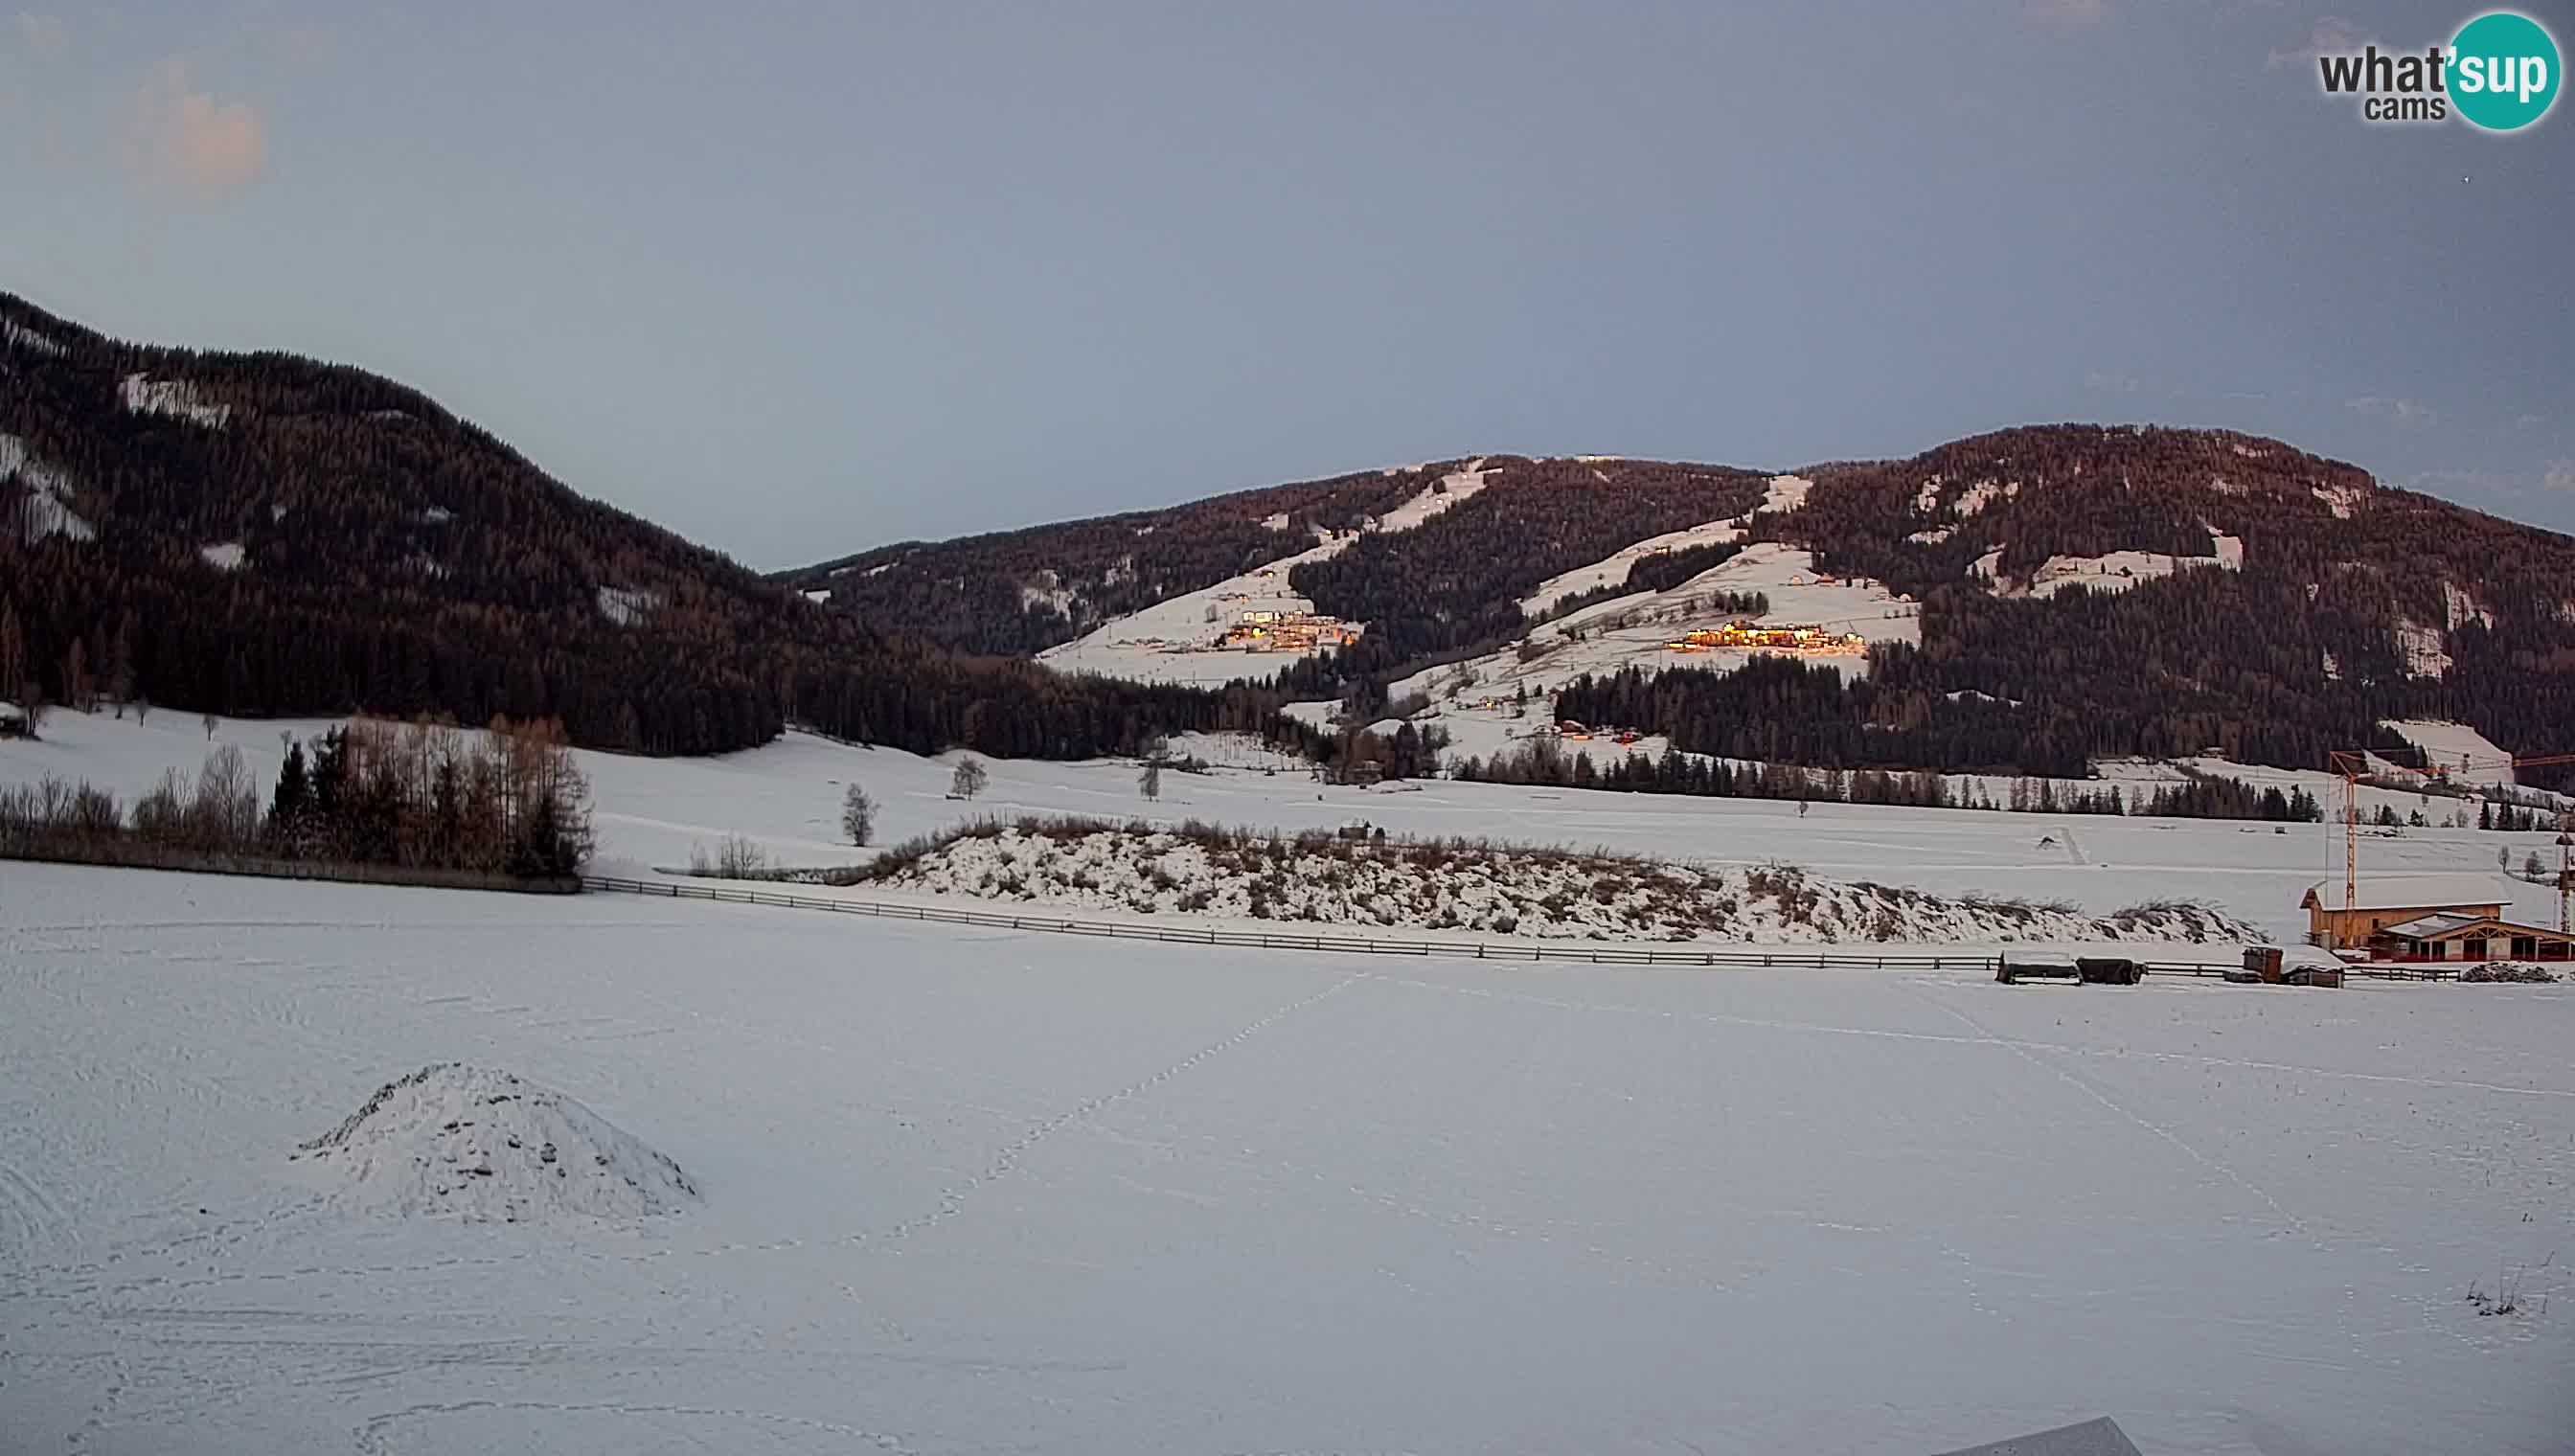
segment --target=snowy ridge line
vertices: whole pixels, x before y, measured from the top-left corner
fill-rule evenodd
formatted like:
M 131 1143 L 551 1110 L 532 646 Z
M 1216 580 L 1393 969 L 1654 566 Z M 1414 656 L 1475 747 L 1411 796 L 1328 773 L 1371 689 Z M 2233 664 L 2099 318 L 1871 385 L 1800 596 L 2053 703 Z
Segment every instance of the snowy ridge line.
M 1607 964 L 1662 964 L 1736 968 L 1998 969 L 2003 953 L 1887 953 L 1823 949 L 1685 950 L 1592 941 L 1569 944 L 1414 941 L 1320 935 L 1285 935 L 1224 929 L 1131 924 L 802 895 L 585 875 L 583 889 L 868 915 L 880 917 L 1102 937 L 1257 948 Z M 2395 980 L 2457 979 L 2460 964 L 2405 965 L 2345 965 L 2347 977 Z M 2139 960 L 2148 973 L 2217 976 L 2230 967 L 2218 962 Z M 2035 946 L 2024 948 L 2023 958 L 2043 961 L 2060 958 Z

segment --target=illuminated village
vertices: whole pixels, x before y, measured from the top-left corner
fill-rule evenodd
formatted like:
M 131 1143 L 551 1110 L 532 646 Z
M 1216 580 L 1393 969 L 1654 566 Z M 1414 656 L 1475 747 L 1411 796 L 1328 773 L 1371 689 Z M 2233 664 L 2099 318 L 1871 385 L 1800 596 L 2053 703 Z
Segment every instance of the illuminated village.
M 1356 642 L 1364 631 L 1363 625 L 1308 612 L 1256 610 L 1243 612 L 1238 623 L 1227 631 L 1218 645 L 1220 649 L 1259 652 L 1310 653 L 1320 649 L 1346 647 Z
M 1741 620 L 1711 629 L 1694 630 L 1664 645 L 1672 653 L 1697 653 L 1718 650 L 1758 650 L 1826 656 L 1864 655 L 1867 641 L 1858 634 L 1834 634 L 1816 626 L 1762 626 Z

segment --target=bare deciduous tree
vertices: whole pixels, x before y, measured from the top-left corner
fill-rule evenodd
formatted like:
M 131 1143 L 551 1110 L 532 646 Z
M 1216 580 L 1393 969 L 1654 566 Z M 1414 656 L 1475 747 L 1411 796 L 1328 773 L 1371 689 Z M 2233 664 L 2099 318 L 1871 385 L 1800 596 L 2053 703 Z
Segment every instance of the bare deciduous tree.
M 861 785 L 852 782 L 845 792 L 842 810 L 842 825 L 845 833 L 855 845 L 867 845 L 873 837 L 877 804 Z
M 950 796 L 970 800 L 980 794 L 989 783 L 989 772 L 980 759 L 968 755 L 959 762 L 952 777 Z

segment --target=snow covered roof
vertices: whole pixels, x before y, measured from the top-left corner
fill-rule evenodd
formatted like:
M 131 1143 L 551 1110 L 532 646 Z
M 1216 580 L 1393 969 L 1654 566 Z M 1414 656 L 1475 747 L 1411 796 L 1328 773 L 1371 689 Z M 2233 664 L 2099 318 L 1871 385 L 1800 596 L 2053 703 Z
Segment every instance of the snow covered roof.
M 2493 915 L 2448 912 L 2430 915 L 2384 927 L 2380 933 L 2414 940 L 2428 940 L 2481 926 L 2494 926 L 2513 931 L 2530 931 L 2553 936 L 2561 933 L 2547 927 L 2518 923 Z
M 2444 912 L 2425 916 L 2384 927 L 2383 933 L 2409 938 L 2426 939 L 2454 932 L 2487 921 L 2490 917 L 2451 912 Z
M 2479 873 L 2364 875 L 2357 882 L 2356 909 L 2384 909 L 2447 906 L 2500 906 L 2510 898 L 2509 891 L 2499 888 L 2492 875 Z M 2300 900 L 2301 907 L 2313 904 L 2330 910 L 2344 906 L 2343 879 L 2335 878 L 2312 883 Z

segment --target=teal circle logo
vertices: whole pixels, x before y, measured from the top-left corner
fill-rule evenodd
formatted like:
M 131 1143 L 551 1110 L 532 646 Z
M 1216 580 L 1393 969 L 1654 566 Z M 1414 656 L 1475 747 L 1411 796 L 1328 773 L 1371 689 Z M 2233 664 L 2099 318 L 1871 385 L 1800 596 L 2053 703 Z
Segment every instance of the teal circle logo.
M 2548 112 L 2560 87 L 2560 50 L 2549 32 L 2532 18 L 2513 12 L 2494 12 L 2477 17 L 2461 29 L 2452 43 L 2446 79 L 2451 101 L 2463 119 L 2486 131 L 2513 132 L 2535 123 Z

